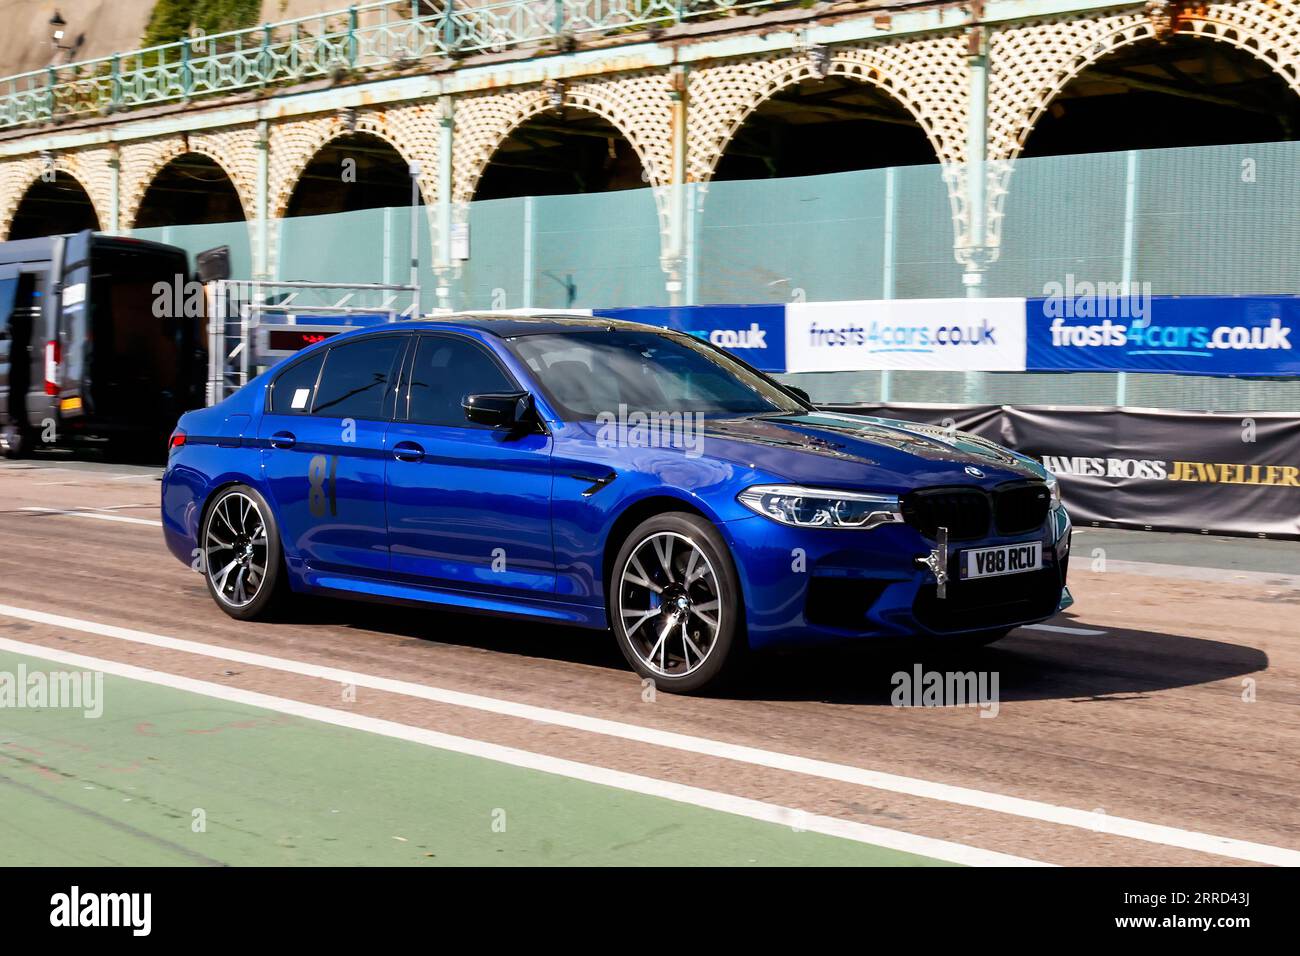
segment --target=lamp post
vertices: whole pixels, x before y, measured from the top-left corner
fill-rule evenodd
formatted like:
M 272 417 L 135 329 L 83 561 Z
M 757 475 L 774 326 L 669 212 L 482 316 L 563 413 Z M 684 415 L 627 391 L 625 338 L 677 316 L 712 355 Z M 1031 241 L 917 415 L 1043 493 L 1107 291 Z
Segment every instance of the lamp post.
M 78 45 L 74 43 L 64 43 L 68 24 L 56 9 L 49 22 L 51 44 L 53 48 L 52 64 L 59 59 L 59 54 L 63 53 L 69 62 Z

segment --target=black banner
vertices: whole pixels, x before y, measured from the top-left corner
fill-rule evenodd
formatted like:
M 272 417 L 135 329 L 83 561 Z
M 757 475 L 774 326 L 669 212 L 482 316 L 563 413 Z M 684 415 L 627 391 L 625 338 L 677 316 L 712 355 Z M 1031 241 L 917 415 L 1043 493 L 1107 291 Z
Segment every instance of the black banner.
M 472 926 L 483 940 L 535 946 L 540 926 L 579 895 L 592 907 L 615 908 L 639 885 L 651 895 L 660 888 L 665 870 L 653 867 L 617 869 L 618 880 L 594 879 L 592 868 L 552 868 L 540 882 L 529 868 L 436 868 L 417 873 L 387 868 L 88 868 L 12 870 L 5 905 L 5 936 L 18 952 L 30 949 L 156 945 L 170 949 L 200 941 L 217 947 L 349 950 L 360 943 L 373 948 L 377 932 L 425 935 Z M 684 867 L 669 872 L 682 890 L 704 896 L 723 878 L 746 895 L 778 894 L 784 905 L 814 914 L 822 932 L 861 932 L 864 892 L 877 919 L 916 929 L 930 950 L 965 949 L 990 926 L 1006 927 L 1007 938 L 1084 941 L 1124 938 L 1155 949 L 1153 940 L 1182 945 L 1189 936 L 1209 940 L 1225 952 L 1251 940 L 1278 939 L 1294 927 L 1294 875 L 1285 868 L 1065 868 L 1053 869 L 913 867 L 860 871 L 858 878 L 809 878 L 807 869 L 764 867 L 726 870 Z M 769 920 L 737 918 L 723 928 L 711 914 L 688 910 L 678 925 L 704 941 L 716 930 L 730 942 L 771 938 Z M 565 929 L 566 941 L 606 942 L 595 922 Z M 89 904 L 104 893 L 117 898 L 113 907 Z M 943 900 L 943 920 L 935 920 L 935 899 Z M 199 919 L 207 911 L 219 918 Z
M 939 424 L 977 434 L 1040 460 L 1061 482 L 1064 499 L 1076 523 L 1094 523 L 1159 530 L 1300 538 L 1300 416 L 1281 414 L 1231 414 L 1088 407 L 890 404 L 825 406 L 831 410 Z

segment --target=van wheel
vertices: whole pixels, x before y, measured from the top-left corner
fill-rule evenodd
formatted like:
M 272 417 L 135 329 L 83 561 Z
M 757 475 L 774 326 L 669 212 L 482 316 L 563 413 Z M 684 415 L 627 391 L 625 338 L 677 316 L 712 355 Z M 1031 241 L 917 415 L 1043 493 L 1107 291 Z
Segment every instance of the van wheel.
M 727 546 L 715 528 L 701 517 L 684 513 L 664 513 L 644 521 L 626 538 L 614 562 L 609 598 L 611 623 L 622 653 L 637 673 L 654 681 L 664 691 L 687 693 L 717 686 L 733 669 L 747 646 L 738 579 Z
M 0 445 L 3 445 L 3 453 L 5 458 L 14 459 L 25 457 L 31 450 L 31 443 L 27 430 L 20 425 L 13 423 L 9 423 L 0 428 Z
M 218 606 L 230 616 L 243 620 L 264 617 L 285 604 L 285 593 L 288 589 L 287 576 L 284 572 L 279 534 L 269 505 L 257 491 L 245 485 L 235 485 L 221 491 L 208 508 L 200 532 L 203 567 L 208 588 Z

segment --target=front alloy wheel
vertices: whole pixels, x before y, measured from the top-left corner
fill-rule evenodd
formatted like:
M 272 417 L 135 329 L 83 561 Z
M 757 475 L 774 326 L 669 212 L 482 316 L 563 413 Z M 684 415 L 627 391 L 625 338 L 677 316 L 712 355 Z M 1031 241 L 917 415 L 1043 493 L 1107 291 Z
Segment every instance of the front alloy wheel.
M 622 652 L 636 671 L 669 691 L 697 691 L 718 678 L 738 645 L 739 589 L 726 547 L 710 524 L 694 515 L 675 513 L 653 517 L 636 529 L 621 549 L 614 568 L 612 621 Z

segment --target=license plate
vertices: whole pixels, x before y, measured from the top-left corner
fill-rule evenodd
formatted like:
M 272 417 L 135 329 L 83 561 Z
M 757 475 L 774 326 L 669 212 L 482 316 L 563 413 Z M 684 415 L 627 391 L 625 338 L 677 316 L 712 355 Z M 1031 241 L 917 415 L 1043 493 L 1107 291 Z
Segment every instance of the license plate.
M 1038 541 L 1025 543 L 961 551 L 960 560 L 960 575 L 962 579 L 972 579 L 1035 571 L 1042 567 L 1042 544 Z

